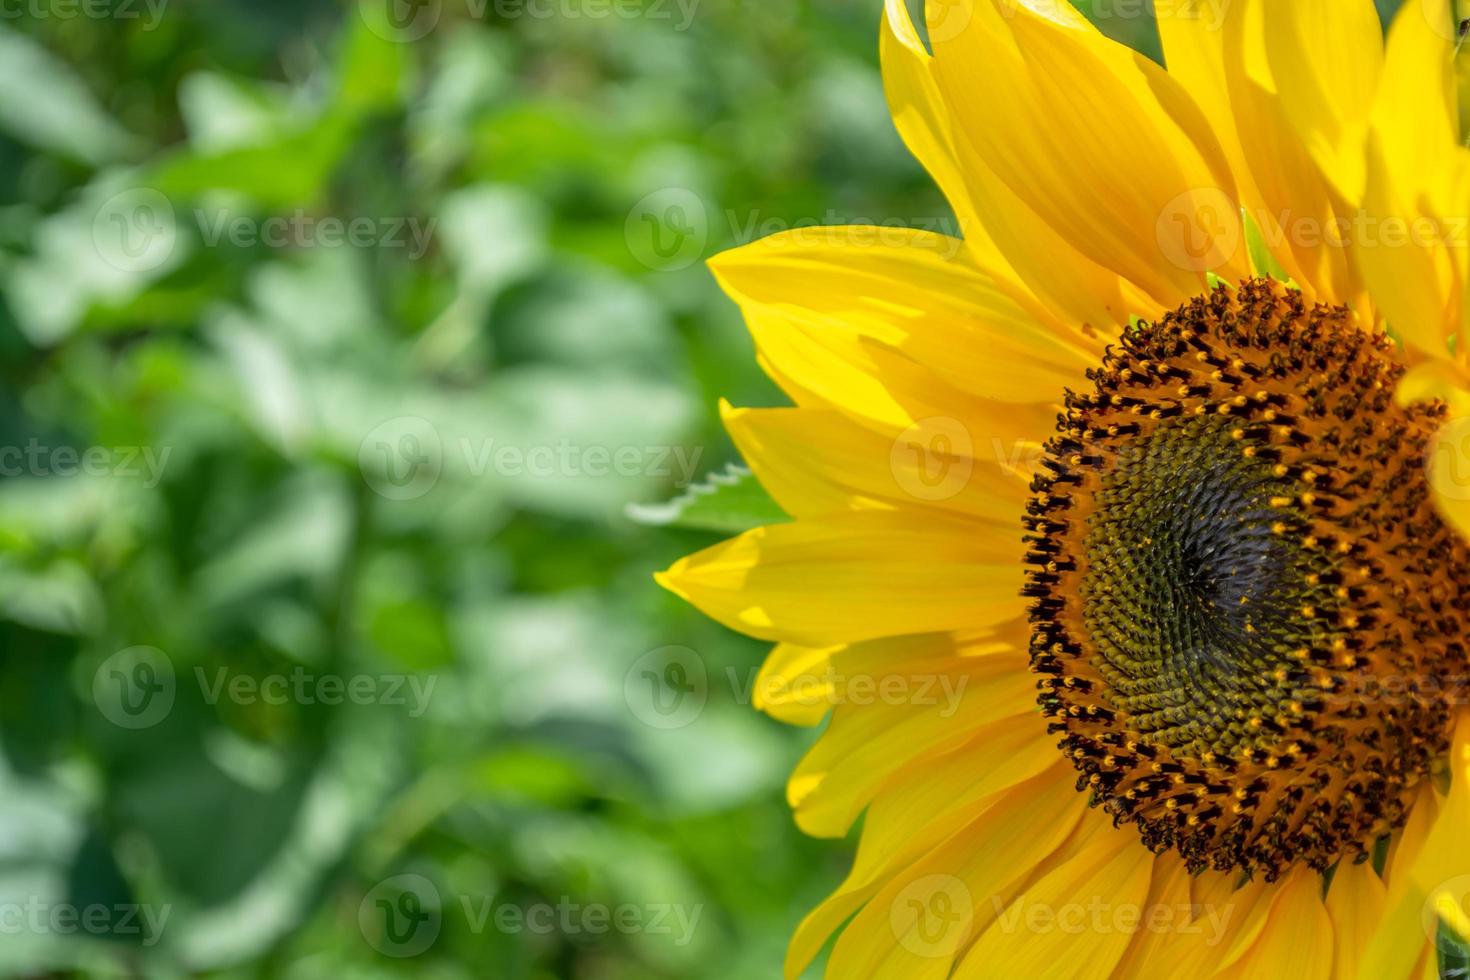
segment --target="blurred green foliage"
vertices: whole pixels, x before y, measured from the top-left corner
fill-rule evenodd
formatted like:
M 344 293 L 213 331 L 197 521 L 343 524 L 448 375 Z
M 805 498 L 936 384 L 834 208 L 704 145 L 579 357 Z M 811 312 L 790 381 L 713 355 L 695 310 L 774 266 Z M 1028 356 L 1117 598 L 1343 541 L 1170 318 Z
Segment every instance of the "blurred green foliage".
M 738 317 L 698 261 L 728 245 L 797 224 L 890 222 L 951 229 L 949 213 L 888 122 L 876 65 L 877 0 L 750 4 L 733 0 L 325 2 L 321 0 L 23 0 L 0 18 L 0 848 L 0 971 L 9 976 L 772 978 L 794 924 L 843 874 L 847 846 L 802 838 L 787 813 L 782 782 L 812 736 L 760 717 L 747 702 L 762 646 L 733 636 L 654 588 L 649 575 L 713 535 L 634 524 L 624 509 L 685 493 L 689 477 L 735 461 L 712 405 L 780 403 L 757 369 Z M 642 697 L 642 683 L 677 676 L 695 707 L 671 722 Z M 1157 55 L 1148 19 L 1098 17 L 1104 28 Z M 331 697 L 331 682 L 368 684 L 362 698 Z M 101 908 L 92 927 L 64 916 Z
M 845 849 L 800 836 L 782 799 L 785 776 L 812 736 L 765 719 L 745 703 L 763 648 L 714 626 L 653 586 L 650 574 L 713 535 L 639 527 L 623 509 L 679 495 L 687 478 L 735 460 L 711 410 L 719 395 L 754 404 L 780 401 L 756 368 L 738 316 L 697 261 L 735 241 L 800 221 L 942 221 L 946 210 L 889 125 L 875 68 L 876 8 L 838 1 L 774 6 L 647 3 L 595 18 L 595 3 L 523 7 L 449 2 L 399 6 L 246 0 L 148 5 L 118 0 L 91 17 L 43 3 L 0 21 L 0 374 L 0 445 L 26 451 L 0 478 L 0 904 L 0 968 L 6 975 L 582 977 L 773 977 L 795 922 L 842 874 Z M 704 216 L 693 249 L 671 261 L 637 240 L 648 195 L 669 190 Z M 699 679 L 693 720 L 667 729 L 638 702 L 641 676 L 693 655 Z M 268 699 L 271 678 L 375 682 L 375 701 L 332 705 L 326 687 Z M 403 437 L 423 437 L 431 478 L 393 483 Z M 420 950 L 379 913 L 423 916 L 433 941 Z M 172 704 L 136 717 L 118 711 L 167 680 Z M 333 221 L 366 220 L 366 241 L 336 245 Z M 610 469 L 595 453 L 633 448 L 637 465 Z M 104 907 L 97 929 L 56 914 Z M 559 921 L 547 930 L 531 910 L 550 907 Z M 609 926 L 587 907 L 634 918 Z M 102 453 L 83 468 L 66 451 Z

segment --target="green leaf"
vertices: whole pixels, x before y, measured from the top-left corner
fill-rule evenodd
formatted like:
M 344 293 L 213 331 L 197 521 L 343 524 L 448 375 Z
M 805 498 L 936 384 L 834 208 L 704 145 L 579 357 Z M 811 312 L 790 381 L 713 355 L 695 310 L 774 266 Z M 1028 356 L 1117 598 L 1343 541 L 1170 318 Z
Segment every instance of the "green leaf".
M 1257 274 L 1290 283 L 1290 276 L 1271 253 L 1261 228 L 1246 208 L 1242 208 L 1241 213 L 1247 247 L 1252 266 Z
M 317 199 L 332 172 L 353 143 L 356 121 L 343 114 L 329 114 L 311 127 L 264 144 L 234 148 L 216 153 L 183 152 L 164 157 L 143 181 L 172 200 L 191 200 L 211 191 L 227 190 L 239 193 L 265 208 L 281 208 L 305 205 Z
M 1470 946 L 1463 942 L 1446 924 L 1442 923 L 1437 942 L 1441 977 L 1445 979 L 1470 976 Z
M 646 505 L 630 504 L 625 511 L 632 520 L 647 525 L 737 533 L 768 524 L 787 522 L 790 518 L 743 465 L 730 464 L 722 471 L 712 473 L 705 482 L 692 485 L 685 494 L 666 503 Z
M 32 145 L 93 166 L 118 160 L 132 151 L 139 142 L 103 110 L 84 83 L 69 66 L 26 35 L 0 25 L 0 63 L 7 67 L 0 75 L 0 129 Z

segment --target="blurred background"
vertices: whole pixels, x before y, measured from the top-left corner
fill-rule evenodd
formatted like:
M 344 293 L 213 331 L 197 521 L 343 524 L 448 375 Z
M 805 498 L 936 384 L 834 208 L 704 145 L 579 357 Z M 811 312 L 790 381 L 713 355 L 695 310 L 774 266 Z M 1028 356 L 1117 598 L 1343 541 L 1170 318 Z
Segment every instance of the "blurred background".
M 774 978 L 793 925 L 845 872 L 851 844 L 804 839 L 784 805 L 783 779 L 814 735 L 765 718 L 749 705 L 763 646 L 724 632 L 653 586 L 650 573 L 734 530 L 780 516 L 744 482 L 716 422 L 715 403 L 781 404 L 757 369 L 737 312 L 719 293 L 701 261 L 721 249 L 797 225 L 886 223 L 953 231 L 949 212 L 891 128 L 876 67 L 879 0 L 372 0 L 2 0 L 0 14 L 0 968 L 3 976 L 586 978 Z M 1144 0 L 1097 0 L 1090 10 L 1104 29 L 1157 57 L 1157 38 Z

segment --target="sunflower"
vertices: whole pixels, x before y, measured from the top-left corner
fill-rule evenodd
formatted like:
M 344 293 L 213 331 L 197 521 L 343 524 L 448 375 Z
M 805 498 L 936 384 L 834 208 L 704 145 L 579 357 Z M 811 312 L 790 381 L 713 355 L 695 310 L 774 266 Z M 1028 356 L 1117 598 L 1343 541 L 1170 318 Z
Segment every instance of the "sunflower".
M 951 202 L 963 240 L 915 230 L 842 228 L 781 234 L 717 257 L 714 274 L 743 309 L 763 367 L 796 404 L 786 409 L 721 409 L 729 433 L 761 483 L 794 520 L 752 531 L 675 563 L 658 581 L 723 624 L 777 644 L 759 676 L 757 705 L 783 721 L 827 726 L 788 784 L 797 822 L 812 835 L 842 837 L 863 817 L 852 873 L 796 930 L 786 968 L 794 978 L 830 943 L 831 977 L 1432 977 L 1470 931 L 1470 713 L 1464 679 L 1470 668 L 1470 498 L 1463 469 L 1470 441 L 1464 326 L 1470 306 L 1470 154 L 1462 141 L 1457 25 L 1447 0 L 1407 0 L 1385 38 L 1372 0 L 1156 0 L 1167 70 L 1101 35 L 1067 4 L 1042 0 L 952 0 L 928 5 L 926 46 L 900 0 L 889 0 L 880 43 L 885 85 L 898 130 Z

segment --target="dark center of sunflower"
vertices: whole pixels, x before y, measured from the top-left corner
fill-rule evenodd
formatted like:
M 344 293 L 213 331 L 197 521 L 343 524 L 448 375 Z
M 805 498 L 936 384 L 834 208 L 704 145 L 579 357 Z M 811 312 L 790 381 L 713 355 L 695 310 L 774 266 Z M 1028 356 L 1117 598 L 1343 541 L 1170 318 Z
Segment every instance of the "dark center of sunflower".
M 1323 869 L 1344 855 L 1361 855 L 1403 820 L 1410 797 L 1449 742 L 1452 665 L 1465 663 L 1470 554 L 1433 511 L 1423 464 L 1443 406 L 1399 407 L 1392 394 L 1402 372 L 1387 341 L 1363 331 L 1346 308 L 1305 308 L 1299 295 L 1269 281 L 1251 281 L 1234 291 L 1222 287 L 1154 323 L 1130 331 L 1090 376 L 1094 391 L 1069 394 L 1057 435 L 1049 442 L 1028 515 L 1033 669 L 1042 675 L 1040 703 L 1095 803 L 1134 823 L 1153 850 L 1177 849 L 1194 868 L 1262 870 L 1271 879 L 1299 860 Z
M 1327 622 L 1315 611 L 1333 608 L 1332 589 L 1320 577 L 1332 570 L 1329 557 L 1273 530 L 1284 516 L 1279 502 L 1292 496 L 1288 480 L 1274 476 L 1270 462 L 1243 456 L 1225 419 L 1195 417 L 1168 422 L 1126 448 L 1100 476 L 1083 548 L 1089 560 L 1081 585 L 1083 625 L 1116 707 L 1128 713 L 1140 735 L 1193 753 L 1227 752 L 1255 736 L 1246 727 L 1255 716 L 1280 709 L 1279 672 L 1295 670 L 1294 650 L 1329 642 Z

